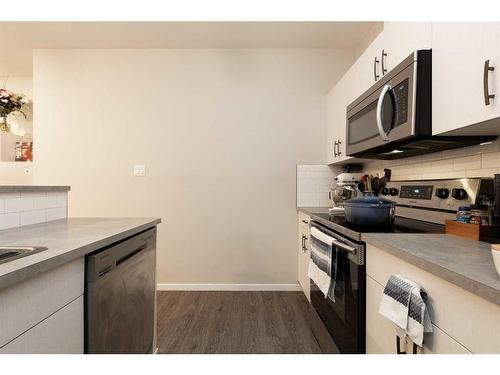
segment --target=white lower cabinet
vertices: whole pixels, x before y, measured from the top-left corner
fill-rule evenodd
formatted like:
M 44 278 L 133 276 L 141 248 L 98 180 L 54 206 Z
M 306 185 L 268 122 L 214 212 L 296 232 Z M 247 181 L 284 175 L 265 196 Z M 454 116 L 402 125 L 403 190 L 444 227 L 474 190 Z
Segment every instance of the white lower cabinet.
M 396 335 L 394 325 L 387 319 L 378 313 L 379 306 L 382 296 L 384 287 L 367 275 L 366 288 L 366 293 L 367 297 L 366 306 L 366 351 L 370 354 L 396 354 Z M 429 354 L 435 353 L 460 354 L 467 354 L 471 352 L 445 333 L 437 327 L 433 326 L 434 334 L 426 334 L 424 345 L 423 349 L 419 349 L 418 353 Z M 405 348 L 400 348 L 405 351 L 411 354 L 413 349 L 410 340 Z
M 83 353 L 84 338 L 83 297 L 83 295 L 48 317 L 1 348 L 0 353 L 5 354 L 16 354 L 20 353 L 29 354 L 79 354 Z
M 308 276 L 308 270 L 310 254 L 310 244 L 309 246 L 310 238 L 310 234 L 309 225 L 310 217 L 302 212 L 299 212 L 298 219 L 298 281 L 302 288 L 307 299 L 310 301 L 310 282 Z
M 12 352 L 25 353 L 35 350 L 39 353 L 45 346 L 50 353 L 57 348 L 61 353 L 73 352 L 78 349 L 83 353 L 83 300 L 82 296 L 84 292 L 84 259 L 83 257 L 67 263 L 41 274 L 0 290 L 0 352 Z M 54 332 L 48 336 L 48 328 L 54 328 Z M 21 338 L 21 342 L 15 343 Z M 63 339 L 63 335 L 68 338 Z M 32 343 L 26 342 L 32 340 Z
M 383 288 L 391 274 L 400 274 L 418 283 L 427 293 L 427 305 L 435 331 L 433 334 L 426 334 L 424 353 L 500 353 L 500 336 L 496 328 L 500 326 L 500 306 L 486 300 L 378 248 L 368 243 L 366 250 L 367 300 L 366 311 L 367 315 L 366 326 L 367 351 L 373 353 L 395 353 L 395 336 L 392 324 L 383 317 L 379 315 L 378 310 L 382 295 Z

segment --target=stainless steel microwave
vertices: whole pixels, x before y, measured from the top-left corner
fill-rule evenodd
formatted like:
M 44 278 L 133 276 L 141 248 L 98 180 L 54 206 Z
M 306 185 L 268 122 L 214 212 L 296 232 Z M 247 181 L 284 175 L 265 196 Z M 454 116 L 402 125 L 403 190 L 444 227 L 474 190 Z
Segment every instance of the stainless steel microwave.
M 493 137 L 475 136 L 432 136 L 432 50 L 420 50 L 413 53 L 378 81 L 368 90 L 347 107 L 347 124 L 346 145 L 347 155 L 356 157 L 382 159 L 395 159 L 472 145 Z

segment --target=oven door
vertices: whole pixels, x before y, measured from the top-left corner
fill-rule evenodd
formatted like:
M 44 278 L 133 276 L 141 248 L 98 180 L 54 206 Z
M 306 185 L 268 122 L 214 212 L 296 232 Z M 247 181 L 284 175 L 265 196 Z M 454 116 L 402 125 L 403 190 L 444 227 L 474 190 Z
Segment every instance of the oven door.
M 337 252 L 337 277 L 334 290 L 335 302 L 323 294 L 314 282 L 310 280 L 311 290 L 311 303 L 315 311 L 316 316 L 321 320 L 322 325 L 321 329 L 327 331 L 337 350 L 324 350 L 328 352 L 353 353 L 365 353 L 365 295 L 366 277 L 364 259 L 364 245 L 347 239 L 317 223 L 313 221 L 311 225 L 328 235 L 336 239 L 333 245 Z M 324 332 L 317 332 L 318 328 L 314 329 L 318 342 L 324 342 Z
M 416 88 L 415 84 L 417 68 L 417 63 L 412 60 L 405 60 L 402 64 L 386 75 L 375 85 L 347 108 L 347 132 L 346 136 L 347 154 L 352 155 L 383 145 L 388 142 L 400 140 L 415 134 L 414 117 Z

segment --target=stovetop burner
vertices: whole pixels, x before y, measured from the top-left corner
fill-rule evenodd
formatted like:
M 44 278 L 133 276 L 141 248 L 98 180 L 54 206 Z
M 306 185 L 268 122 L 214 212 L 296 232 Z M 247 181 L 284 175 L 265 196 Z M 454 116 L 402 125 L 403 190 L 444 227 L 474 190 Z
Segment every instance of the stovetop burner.
M 374 227 L 363 227 L 347 222 L 344 214 L 340 213 L 330 214 L 332 213 L 318 213 L 314 215 L 337 225 L 339 225 L 357 233 L 371 233 L 375 232 L 398 233 L 445 233 L 445 227 L 444 225 L 396 216 L 394 225 L 390 228 L 384 227 L 380 228 Z

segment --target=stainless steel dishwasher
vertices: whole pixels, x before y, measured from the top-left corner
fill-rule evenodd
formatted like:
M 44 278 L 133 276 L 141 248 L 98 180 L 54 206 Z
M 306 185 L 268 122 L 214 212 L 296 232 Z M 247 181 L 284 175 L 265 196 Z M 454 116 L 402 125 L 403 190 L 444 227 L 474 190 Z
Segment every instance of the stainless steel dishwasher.
M 155 327 L 155 304 L 156 282 L 155 272 L 156 264 L 156 228 L 152 228 L 127 239 L 120 241 L 86 257 L 85 281 L 85 353 L 151 353 L 155 351 L 153 347 Z

